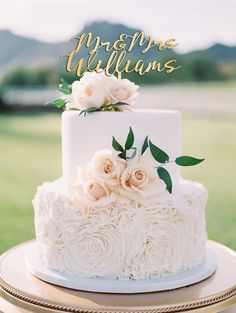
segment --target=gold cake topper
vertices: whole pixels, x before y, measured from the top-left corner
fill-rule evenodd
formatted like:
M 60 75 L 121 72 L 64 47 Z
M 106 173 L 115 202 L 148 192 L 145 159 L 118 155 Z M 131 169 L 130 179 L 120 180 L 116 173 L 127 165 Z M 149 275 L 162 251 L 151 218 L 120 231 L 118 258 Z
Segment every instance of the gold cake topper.
M 147 62 L 143 59 L 134 60 L 126 57 L 136 48 L 140 47 L 143 55 L 154 49 L 158 52 L 166 49 L 170 50 L 177 46 L 174 38 L 171 38 L 165 41 L 157 41 L 152 38 L 152 36 L 145 36 L 144 32 L 137 32 L 132 35 L 125 34 L 123 33 L 119 35 L 117 40 L 112 43 L 108 41 L 102 41 L 99 35 L 93 38 L 93 34 L 91 32 L 87 33 L 83 33 L 79 37 L 72 38 L 76 40 L 76 45 L 75 49 L 68 53 L 65 53 L 63 56 L 67 57 L 66 66 L 66 72 L 76 72 L 77 77 L 81 77 L 85 71 L 94 71 L 98 72 L 102 69 L 105 71 L 106 75 L 117 75 L 117 77 L 121 79 L 122 73 L 129 73 L 136 72 L 141 76 L 151 71 L 163 72 L 169 74 L 180 68 L 181 66 L 177 64 L 177 59 L 170 59 L 166 61 L 158 61 L 157 59 L 151 60 Z M 82 49 L 90 48 L 89 49 L 87 58 L 80 57 L 80 53 Z M 102 60 L 99 54 L 101 52 L 102 54 L 102 48 L 108 56 L 107 60 Z

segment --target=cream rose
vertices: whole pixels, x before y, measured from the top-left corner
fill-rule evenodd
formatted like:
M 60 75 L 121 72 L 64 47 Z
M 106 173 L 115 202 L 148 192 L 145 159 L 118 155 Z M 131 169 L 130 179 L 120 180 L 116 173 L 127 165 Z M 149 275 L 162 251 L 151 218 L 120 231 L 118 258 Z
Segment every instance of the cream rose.
M 121 194 L 130 198 L 135 201 L 142 203 L 150 198 L 157 197 L 166 189 L 164 182 L 160 180 L 155 170 L 155 166 L 152 159 L 149 154 L 149 151 L 147 151 L 140 157 L 136 156 L 135 158 L 129 161 L 127 167 L 123 172 L 120 179 L 121 181 L 121 188 L 119 189 Z
M 132 104 L 136 97 L 137 97 L 138 93 L 137 91 L 139 87 L 132 82 L 127 79 L 118 79 L 113 76 L 114 77 L 110 77 L 110 78 L 107 85 L 106 93 L 106 97 L 108 101 L 108 102 L 112 103 L 123 102 L 128 104 Z M 125 106 L 121 105 L 123 106 L 119 106 L 119 109 L 123 110 L 125 109 L 129 109 L 129 106 Z
M 71 95 L 65 97 L 67 101 L 66 107 L 69 109 L 88 109 L 94 107 L 99 108 L 105 103 L 112 103 L 123 102 L 131 105 L 138 94 L 138 87 L 132 82 L 127 79 L 118 79 L 114 76 L 107 76 L 103 70 L 99 72 L 86 72 L 80 80 L 81 81 L 74 81 L 72 84 L 72 91 Z M 121 110 L 129 109 L 129 106 L 122 105 L 118 107 Z
M 136 188 L 139 189 L 146 185 L 148 183 L 149 177 L 149 172 L 142 168 L 135 168 L 129 173 L 131 174 L 127 176 L 127 180 L 125 180 L 125 185 L 132 188 L 132 189 L 136 190 Z
M 70 192 L 72 196 L 73 203 L 81 205 L 87 207 L 101 207 L 110 204 L 116 200 L 117 196 L 106 183 L 96 178 L 93 171 L 91 169 L 88 165 L 85 169 L 77 168 L 77 172 L 76 177 L 73 183 L 70 187 Z
M 91 79 L 87 80 L 86 79 L 79 81 L 74 81 L 72 85 L 72 92 L 66 106 L 69 110 L 74 108 L 79 109 L 88 109 L 93 107 L 98 108 L 99 108 L 104 104 L 105 100 L 105 94 L 101 79 L 97 78 L 98 79 L 90 80 Z
M 107 185 L 111 185 L 114 186 L 119 184 L 120 182 L 120 177 L 126 167 L 126 161 L 120 158 L 112 151 L 108 149 L 104 149 L 99 151 L 94 154 L 91 160 L 91 169 L 97 179 L 107 184 Z
M 87 195 L 91 200 L 95 201 L 107 196 L 109 196 L 111 192 L 107 187 L 94 180 L 90 180 L 90 181 L 85 182 L 83 186 L 83 190 L 86 196 Z

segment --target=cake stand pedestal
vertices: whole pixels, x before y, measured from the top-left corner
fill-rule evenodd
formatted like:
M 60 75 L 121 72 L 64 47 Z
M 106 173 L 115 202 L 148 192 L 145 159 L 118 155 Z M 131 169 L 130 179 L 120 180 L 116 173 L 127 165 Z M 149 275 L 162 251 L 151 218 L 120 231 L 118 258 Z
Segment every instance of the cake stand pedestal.
M 29 312 L 42 313 L 57 313 L 61 312 L 84 313 L 156 313 L 185 312 L 212 313 L 218 312 L 231 313 L 236 312 L 236 253 L 221 244 L 212 241 L 208 241 L 208 246 L 214 250 L 217 256 L 218 267 L 216 272 L 209 278 L 199 283 L 186 287 L 169 291 L 140 294 L 106 294 L 78 291 L 61 287 L 46 283 L 36 278 L 27 272 L 25 266 L 24 257 L 32 243 L 26 242 L 11 249 L 4 254 L 0 261 L 0 297 L 0 312 L 9 313 Z

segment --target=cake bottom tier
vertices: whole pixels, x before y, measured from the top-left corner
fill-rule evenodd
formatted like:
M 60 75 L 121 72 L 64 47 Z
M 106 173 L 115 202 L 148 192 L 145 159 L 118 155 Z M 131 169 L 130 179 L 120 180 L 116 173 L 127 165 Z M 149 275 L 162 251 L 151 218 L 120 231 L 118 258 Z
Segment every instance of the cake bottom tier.
M 93 277 L 128 279 L 140 279 L 155 278 L 165 275 L 174 274 L 178 272 L 196 267 L 205 259 L 205 244 L 207 238 L 205 224 L 205 207 L 207 199 L 207 190 L 200 184 L 184 180 L 180 182 L 178 191 L 162 199 L 157 200 L 148 207 L 127 199 L 121 199 L 102 207 L 83 207 L 69 195 L 65 187 L 62 178 L 53 182 L 47 182 L 39 186 L 33 202 L 35 213 L 35 225 L 39 259 L 47 268 L 88 278 Z

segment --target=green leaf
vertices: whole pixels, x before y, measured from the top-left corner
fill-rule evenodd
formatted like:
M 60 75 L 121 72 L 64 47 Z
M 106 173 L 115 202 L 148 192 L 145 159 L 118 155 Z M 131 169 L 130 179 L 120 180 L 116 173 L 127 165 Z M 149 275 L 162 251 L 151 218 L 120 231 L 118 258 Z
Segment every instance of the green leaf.
M 149 144 L 150 150 L 152 154 L 152 155 L 157 162 L 164 163 L 168 161 L 169 161 L 169 156 L 162 150 L 156 146 L 149 140 Z
M 92 107 L 81 111 L 79 115 L 85 114 L 84 115 L 84 116 L 88 113 L 97 112 L 95 111 L 100 111 L 100 109 L 95 107 Z
M 67 95 L 71 94 L 72 90 L 72 88 L 71 87 L 65 79 L 61 78 L 60 82 L 61 81 L 61 83 L 59 85 L 59 86 L 58 90 L 63 93 Z
M 113 148 L 117 151 L 124 152 L 124 149 L 123 148 L 120 144 L 115 138 L 114 135 L 112 139 L 112 144 Z
M 79 116 L 84 115 L 85 117 L 87 113 L 86 110 L 81 110 L 79 114 Z
M 162 167 L 158 167 L 157 169 L 157 173 L 158 173 L 160 179 L 163 180 L 166 185 L 166 189 L 170 192 L 168 193 L 172 193 L 172 182 L 171 177 L 169 173 L 166 169 Z
M 126 154 L 126 150 L 125 150 L 119 154 L 118 155 L 119 157 L 125 160 L 127 159 Z
M 46 104 L 51 105 L 56 107 L 59 108 L 64 108 L 66 104 L 66 100 L 62 99 L 59 99 L 55 100 Z
M 141 154 L 145 154 L 144 153 L 148 147 L 148 136 L 146 136 L 146 137 L 143 144 Z
M 204 159 L 200 159 L 189 156 L 181 156 L 177 158 L 176 158 L 175 162 L 177 165 L 184 166 L 191 166 L 196 165 L 202 162 L 203 160 L 204 162 Z
M 94 107 L 92 107 L 85 110 L 88 114 L 89 113 L 99 111 L 100 111 L 100 108 Z
M 109 104 L 112 106 L 121 106 L 125 105 L 126 106 L 130 104 L 123 102 L 116 102 L 118 103 Z
M 134 141 L 134 134 L 132 129 L 130 126 L 129 131 L 126 141 L 125 145 L 125 149 L 128 150 L 132 148 Z

